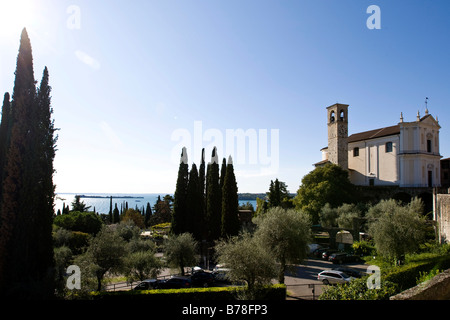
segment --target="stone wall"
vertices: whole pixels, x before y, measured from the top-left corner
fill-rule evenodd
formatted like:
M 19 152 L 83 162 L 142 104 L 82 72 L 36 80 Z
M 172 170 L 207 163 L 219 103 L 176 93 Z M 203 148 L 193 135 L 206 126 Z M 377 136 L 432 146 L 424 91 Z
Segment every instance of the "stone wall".
M 450 269 L 447 270 L 437 275 L 429 281 L 426 281 L 414 287 L 404 291 L 394 296 L 390 297 L 390 300 L 450 300 Z
M 434 206 L 434 220 L 436 220 L 438 227 L 438 232 L 439 242 L 442 243 L 450 242 L 450 194 L 433 194 Z

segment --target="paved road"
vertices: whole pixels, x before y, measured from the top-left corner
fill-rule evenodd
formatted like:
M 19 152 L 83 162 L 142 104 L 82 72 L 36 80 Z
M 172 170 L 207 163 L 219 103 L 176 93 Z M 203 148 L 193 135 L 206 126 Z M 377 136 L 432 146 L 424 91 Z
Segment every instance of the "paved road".
M 302 299 L 312 299 L 312 290 L 314 289 L 315 299 L 322 291 L 323 283 L 317 280 L 317 274 L 322 271 L 327 269 L 331 269 L 342 266 L 354 269 L 364 273 L 367 269 L 368 265 L 361 263 L 351 263 L 340 265 L 332 264 L 331 262 L 318 259 L 308 259 L 302 264 L 293 266 L 293 270 L 287 272 L 285 278 L 285 283 L 287 287 L 289 300 L 301 298 Z M 314 285 L 315 286 L 309 286 L 307 285 Z
M 307 299 L 313 299 L 313 289 L 314 291 L 315 300 L 321 294 L 323 285 L 322 282 L 317 280 L 317 274 L 323 270 L 335 268 L 339 266 L 344 266 L 363 272 L 367 270 L 368 265 L 361 263 L 351 263 L 340 265 L 335 265 L 330 262 L 319 259 L 306 259 L 304 263 L 300 265 L 294 265 L 291 270 L 288 271 L 285 276 L 285 282 L 288 292 L 288 300 Z M 132 286 L 123 284 L 123 287 L 116 287 L 112 285 L 107 286 L 107 290 L 117 291 L 118 290 L 129 290 L 139 283 L 135 282 Z M 176 270 L 164 269 L 160 276 L 169 276 Z M 278 283 L 275 279 L 273 283 Z

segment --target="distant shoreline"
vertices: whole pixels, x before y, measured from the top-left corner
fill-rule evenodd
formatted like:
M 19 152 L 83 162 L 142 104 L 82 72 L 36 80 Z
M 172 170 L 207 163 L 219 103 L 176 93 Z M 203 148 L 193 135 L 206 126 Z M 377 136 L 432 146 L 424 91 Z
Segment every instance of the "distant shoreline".
M 78 196 L 81 198 L 104 198 L 109 199 L 107 198 L 120 199 L 142 199 L 145 197 L 139 196 L 104 196 L 86 195 L 75 195 Z

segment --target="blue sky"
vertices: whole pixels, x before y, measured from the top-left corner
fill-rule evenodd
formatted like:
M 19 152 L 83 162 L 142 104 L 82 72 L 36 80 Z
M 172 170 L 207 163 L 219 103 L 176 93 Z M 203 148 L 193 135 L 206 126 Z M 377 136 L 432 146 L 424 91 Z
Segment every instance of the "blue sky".
M 16 60 L 21 28 L 26 26 L 32 43 L 36 79 L 40 80 L 44 66 L 49 68 L 55 124 L 60 128 L 54 181 L 58 192 L 151 193 L 174 193 L 181 144 L 187 146 L 190 164 L 200 162 L 199 145 L 206 148 L 206 161 L 210 160 L 212 145 L 221 145 L 218 158 L 227 157 L 226 129 L 236 133 L 238 129 L 254 133 L 259 143 L 267 131 L 265 148 L 279 151 L 263 160 L 259 144 L 255 155 L 249 141 L 245 160 L 235 164 L 239 192 L 267 192 L 271 179 L 277 178 L 286 182 L 291 192 L 296 192 L 303 176 L 313 169 L 312 164 L 321 160 L 320 149 L 327 145 L 326 107 L 337 102 L 349 104 L 349 133 L 353 133 L 396 124 L 402 111 L 406 121 L 414 121 L 418 110 L 424 115 L 425 97 L 429 97 L 428 108 L 433 116 L 438 116 L 441 127 L 441 155 L 450 157 L 449 127 L 450 81 L 449 2 L 444 0 L 372 1 L 331 0 L 309 1 L 225 0 L 92 1 L 19 0 L 0 3 L 0 91 L 12 93 Z M 371 15 L 365 11 L 371 4 L 380 7 L 381 29 L 367 29 L 366 22 Z M 253 151 L 254 161 L 247 160 Z

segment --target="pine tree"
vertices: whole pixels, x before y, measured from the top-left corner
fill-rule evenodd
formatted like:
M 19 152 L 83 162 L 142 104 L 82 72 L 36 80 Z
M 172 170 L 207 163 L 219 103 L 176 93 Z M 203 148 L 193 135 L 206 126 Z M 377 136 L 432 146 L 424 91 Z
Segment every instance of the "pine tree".
M 225 238 L 237 235 L 239 231 L 240 227 L 240 223 L 238 215 L 238 190 L 231 157 L 230 155 L 226 169 L 224 180 L 224 184 L 222 190 L 222 211 L 221 232 L 221 236 Z
M 176 189 L 174 195 L 174 201 L 172 219 L 171 228 L 171 232 L 175 234 L 180 234 L 186 232 L 187 218 L 187 189 L 189 176 L 188 167 L 186 148 L 183 146 L 180 162 L 177 181 L 176 185 Z
M 16 69 L 12 101 L 12 117 L 11 134 L 5 169 L 5 178 L 3 182 L 3 200 L 1 204 L 1 213 L 2 223 L 0 233 L 0 293 L 14 295 L 47 297 L 53 294 L 53 277 L 50 271 L 53 269 L 53 251 L 51 231 L 54 211 L 53 159 L 55 154 L 55 143 L 53 123 L 51 119 L 50 96 L 50 87 L 48 83 L 48 72 L 45 67 L 42 80 L 38 92 L 36 92 L 31 45 L 25 28 L 23 29 L 21 37 Z
M 213 241 L 219 239 L 221 234 L 221 193 L 219 177 L 219 168 L 217 151 L 215 146 L 212 152 L 211 162 L 208 165 L 206 187 L 207 188 L 206 195 L 206 213 L 207 223 L 209 234 L 208 240 Z

